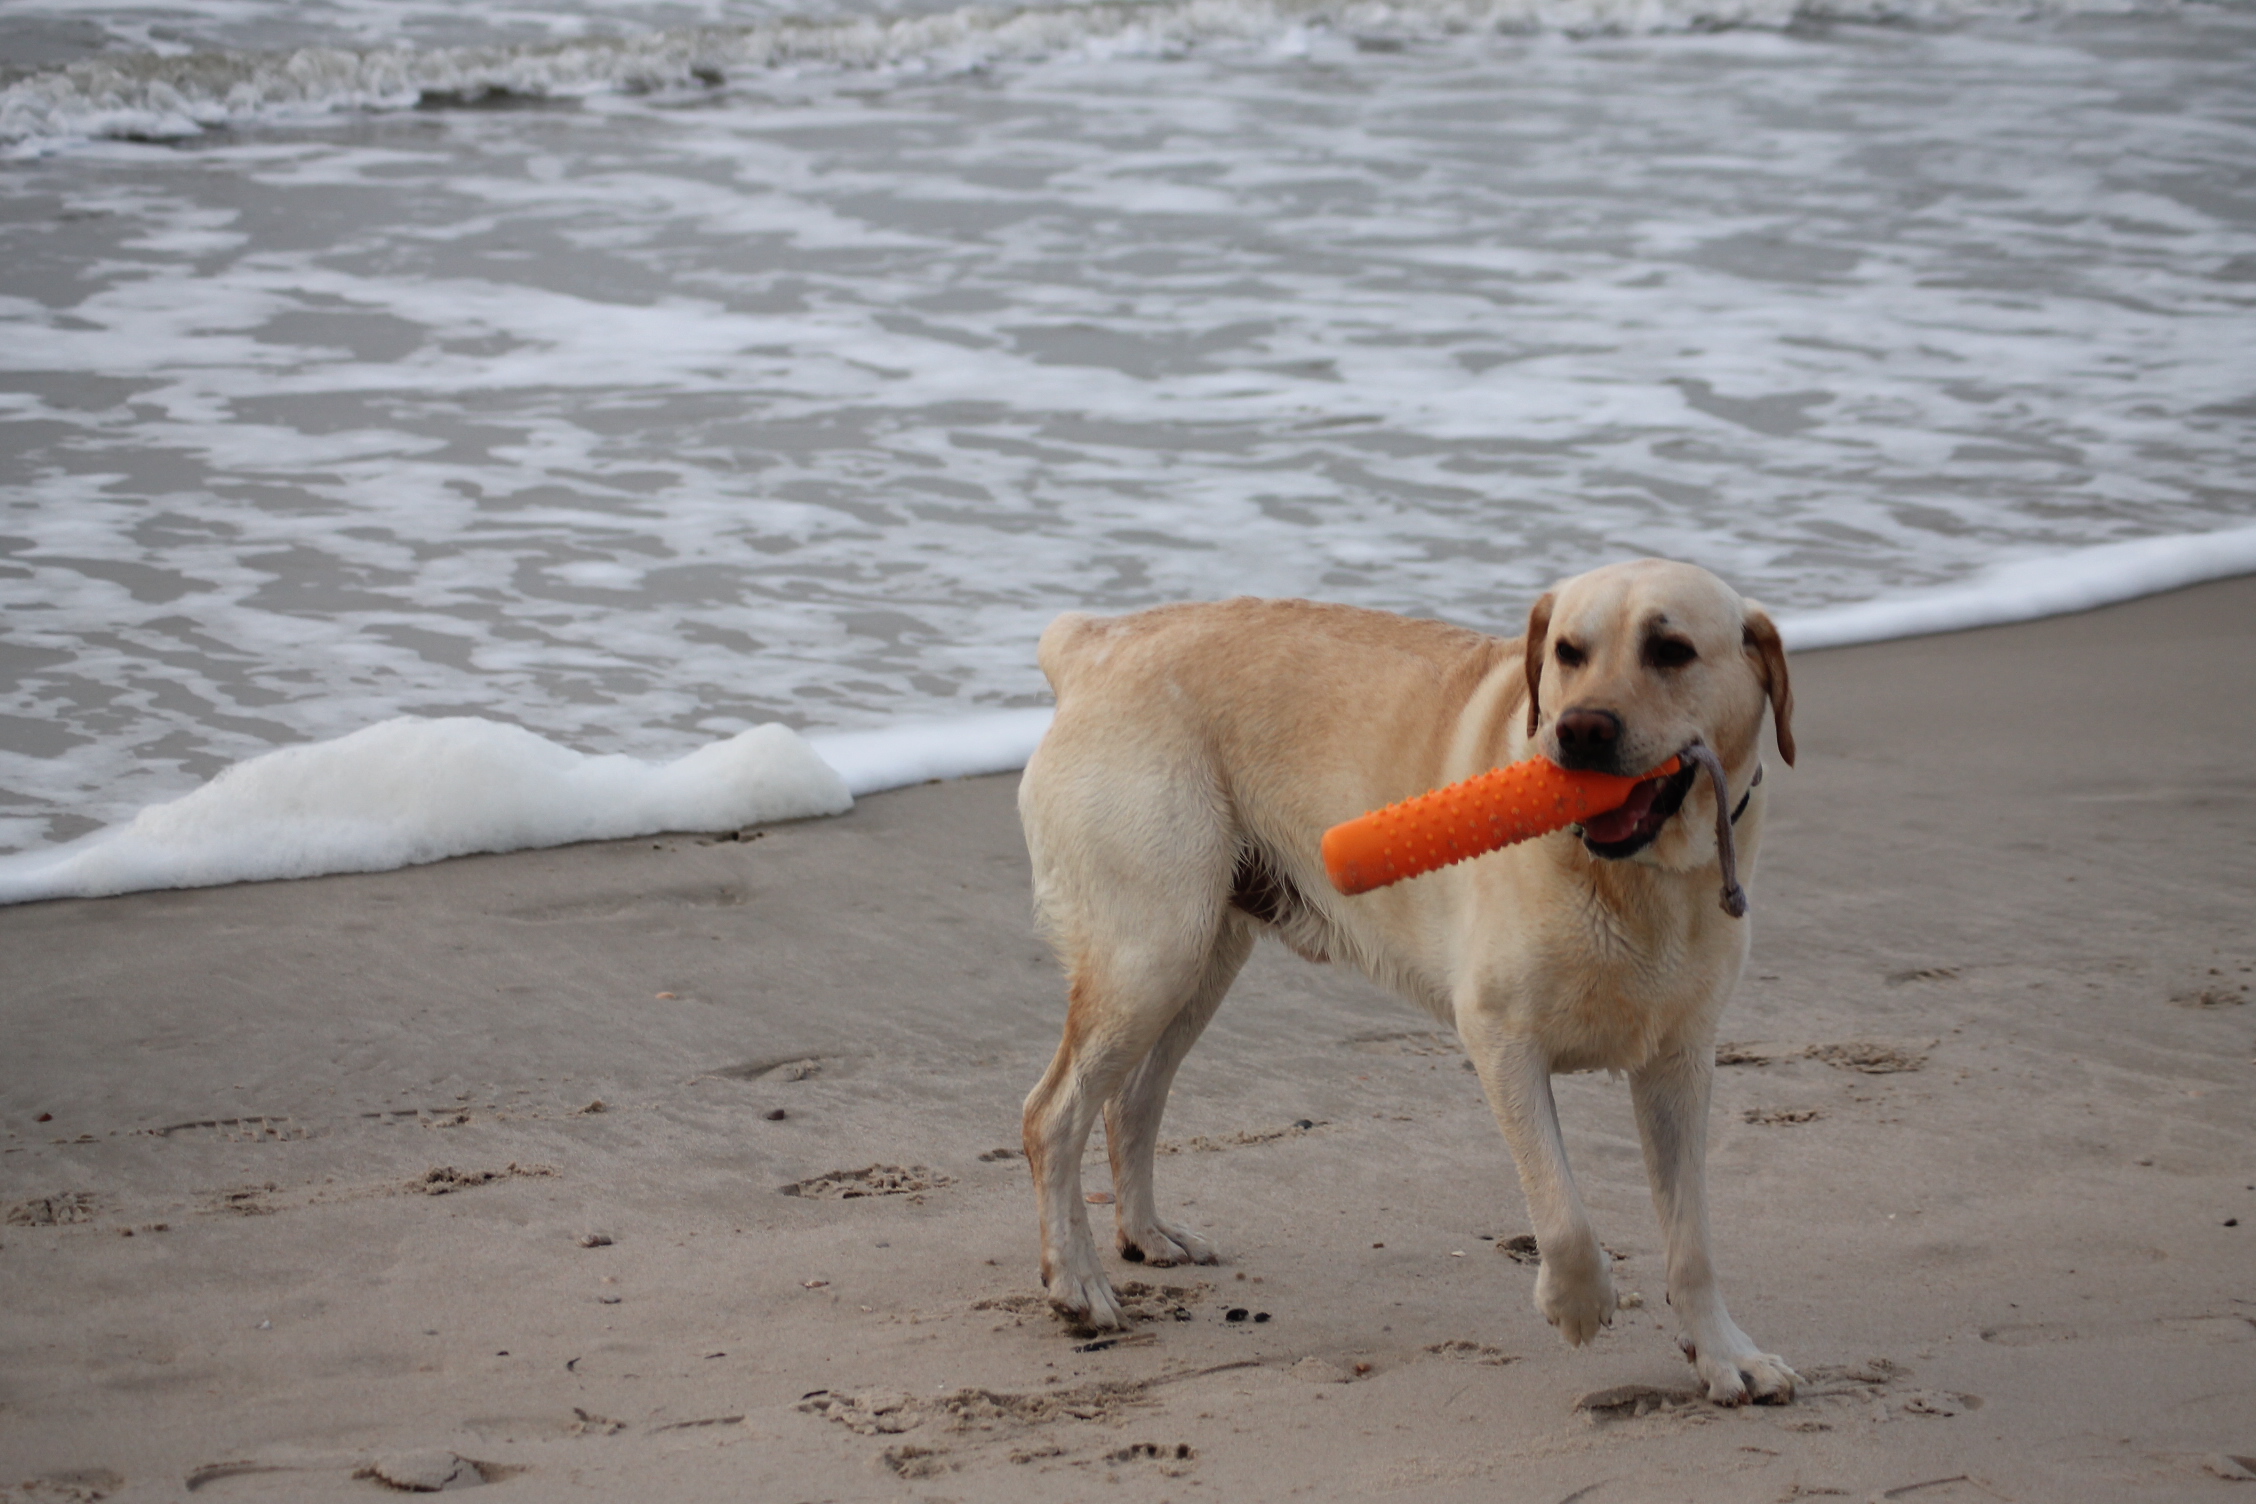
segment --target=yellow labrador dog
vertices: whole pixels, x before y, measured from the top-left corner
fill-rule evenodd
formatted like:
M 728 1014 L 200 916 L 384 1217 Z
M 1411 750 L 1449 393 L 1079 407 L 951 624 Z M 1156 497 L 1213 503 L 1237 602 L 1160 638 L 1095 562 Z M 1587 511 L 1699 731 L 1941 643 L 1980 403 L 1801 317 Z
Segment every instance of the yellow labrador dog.
M 1344 898 L 1328 884 L 1318 848 L 1326 828 L 1376 807 L 1539 753 L 1563 765 L 1636 775 L 1689 748 L 1711 750 L 1730 789 L 1737 849 L 1751 868 L 1763 825 L 1759 738 L 1767 699 L 1781 756 L 1792 763 L 1791 696 L 1781 639 L 1767 616 L 1704 569 L 1645 559 L 1568 580 L 1535 603 L 1524 640 L 1327 604 L 1247 599 L 1159 608 L 1115 619 L 1066 614 L 1042 635 L 1039 660 L 1057 695 L 1057 718 L 1025 770 L 1019 798 L 1040 915 L 1068 971 L 1070 1002 L 1059 1052 L 1024 1106 L 1024 1142 L 1036 1183 L 1046 1291 L 1056 1308 L 1097 1328 L 1122 1318 L 1091 1234 L 1079 1175 L 1085 1141 L 1101 1109 L 1114 1179 L 1117 1248 L 1129 1260 L 1161 1265 L 1217 1259 L 1207 1239 L 1156 1214 L 1153 1153 L 1172 1078 L 1263 931 L 1310 959 L 1347 961 L 1457 1029 L 1517 1164 L 1542 1256 L 1535 1302 L 1571 1344 L 1588 1343 L 1617 1309 L 1610 1272 L 1565 1158 L 1549 1077 L 1557 1071 L 1626 1071 L 1667 1249 L 1667 1287 L 1686 1351 L 1716 1402 L 1790 1401 L 1798 1376 L 1732 1322 L 1712 1268 L 1703 1163 L 1716 1025 L 1748 951 L 1748 926 L 1719 906 L 1717 790 L 1690 757 L 1681 773 L 1644 780 L 1619 812 L 1376 892 Z

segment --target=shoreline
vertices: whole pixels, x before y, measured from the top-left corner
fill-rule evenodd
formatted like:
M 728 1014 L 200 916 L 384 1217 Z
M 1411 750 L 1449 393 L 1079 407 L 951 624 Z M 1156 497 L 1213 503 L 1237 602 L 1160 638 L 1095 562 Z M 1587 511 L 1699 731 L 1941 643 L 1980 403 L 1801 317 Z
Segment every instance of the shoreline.
M 0 1204 L 0 1455 L 17 1477 L 129 1499 L 374 1498 L 357 1468 L 453 1457 L 527 1496 L 1157 1499 L 1317 1494 L 1725 1499 L 1917 1489 L 1923 1500 L 2237 1498 L 2228 1458 L 2256 1455 L 2251 1191 L 2256 782 L 2237 752 L 2256 728 L 2256 580 L 2239 578 L 2066 618 L 1796 656 L 1800 767 L 1780 777 L 1754 895 L 1754 955 L 1728 1014 L 1709 1137 L 1721 1273 L 1738 1322 L 1810 1380 L 1794 1407 L 1719 1413 L 1694 1400 L 1665 1323 L 1658 1241 L 1622 1087 L 1597 1076 L 1558 1082 L 1571 1158 L 1635 1307 L 1589 1350 L 1566 1350 L 1529 1304 L 1534 1271 L 1494 1251 L 1527 1228 L 1505 1148 L 1450 1040 L 1358 978 L 1262 947 L 1177 1083 L 1160 1194 L 1220 1239 L 1227 1262 L 1212 1269 L 1112 1272 L 1154 1287 L 1134 1341 L 1091 1350 L 1041 1311 L 1016 1108 L 1057 1041 L 1063 986 L 1033 931 L 1009 775 L 910 788 L 735 841 L 669 836 L 471 858 L 387 873 L 30 904 L 1 910 Z
M 909 719 L 865 730 L 796 732 L 768 723 L 662 763 L 579 753 L 506 722 L 474 717 L 390 719 L 333 740 L 284 746 L 235 765 L 194 791 L 143 808 L 132 818 L 61 843 L 0 855 L 0 904 L 384 870 L 465 856 L 559 846 L 586 839 L 717 832 L 775 819 L 835 814 L 847 800 L 929 781 L 1017 771 L 1048 725 L 1048 710 L 1004 710 L 933 721 Z M 2256 576 L 2256 526 L 2138 539 L 1990 566 L 1957 583 L 1778 617 L 1789 651 L 1798 654 L 2072 616 L 2221 580 Z M 415 805 L 404 785 L 456 782 L 466 774 L 491 786 L 486 798 Z M 484 805 L 510 805 L 510 817 L 497 821 Z M 403 764 L 418 757 L 432 765 L 428 777 Z M 530 799 L 514 784 L 540 787 Z M 367 788 L 389 791 L 372 804 Z

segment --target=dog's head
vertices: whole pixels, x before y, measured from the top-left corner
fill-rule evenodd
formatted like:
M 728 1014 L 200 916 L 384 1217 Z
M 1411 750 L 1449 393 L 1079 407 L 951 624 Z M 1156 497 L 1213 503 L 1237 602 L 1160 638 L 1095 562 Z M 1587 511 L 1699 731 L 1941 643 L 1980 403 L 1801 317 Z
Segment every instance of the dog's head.
M 1721 758 L 1736 791 L 1743 791 L 1757 758 L 1764 701 L 1771 707 L 1780 755 L 1794 762 L 1791 691 L 1781 638 L 1767 614 L 1703 568 L 1650 559 L 1604 567 L 1565 582 L 1539 599 L 1531 610 L 1525 647 L 1529 734 L 1538 751 L 1563 767 L 1634 776 L 1660 765 L 1694 741 L 1705 742 Z M 1713 797 L 1688 761 L 1678 773 L 1641 782 L 1621 810 L 1584 823 L 1583 843 L 1594 856 L 1618 860 L 1646 853 L 1661 866 L 1681 870 L 1713 857 Z

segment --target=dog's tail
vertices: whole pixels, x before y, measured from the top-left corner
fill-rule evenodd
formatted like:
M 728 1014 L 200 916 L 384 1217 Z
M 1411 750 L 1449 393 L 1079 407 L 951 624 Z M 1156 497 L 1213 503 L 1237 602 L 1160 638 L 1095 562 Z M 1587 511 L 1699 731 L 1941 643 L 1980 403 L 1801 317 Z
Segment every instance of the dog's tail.
M 1103 635 L 1104 620 L 1084 612 L 1067 612 L 1057 617 L 1042 633 L 1037 648 L 1038 662 L 1056 697 L 1062 702 L 1091 641 Z

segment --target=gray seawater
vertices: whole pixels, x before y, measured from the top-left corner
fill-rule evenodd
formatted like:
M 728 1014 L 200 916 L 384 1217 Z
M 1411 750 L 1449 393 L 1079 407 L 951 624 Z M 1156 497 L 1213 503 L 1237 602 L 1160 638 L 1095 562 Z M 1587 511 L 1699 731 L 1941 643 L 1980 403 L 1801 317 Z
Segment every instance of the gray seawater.
M 587 750 L 669 755 L 760 721 L 846 728 L 1044 701 L 1031 642 L 1052 613 L 1245 592 L 1316 595 L 1510 630 L 1536 588 L 1603 559 L 1650 551 L 1701 561 L 1779 607 L 1861 600 L 2036 552 L 2256 520 L 2256 13 L 2234 7 L 1782 24 L 1600 35 L 1468 25 L 1456 11 L 1286 11 L 1215 4 L 1036 13 L 1031 41 L 967 12 L 916 44 L 773 47 L 738 12 L 658 16 L 675 32 L 634 31 L 597 12 L 503 10 L 467 40 L 442 6 L 337 8 L 284 37 L 270 11 L 216 6 L 170 31 L 140 12 L 57 5 L 0 20 L 0 510 L 0 850 L 62 839 L 184 790 L 235 759 L 408 712 L 510 719 Z M 596 34 L 667 52 L 679 75 L 602 75 L 523 39 Z M 257 42 L 393 47 L 294 63 Z M 124 71 L 95 98 L 88 58 Z

